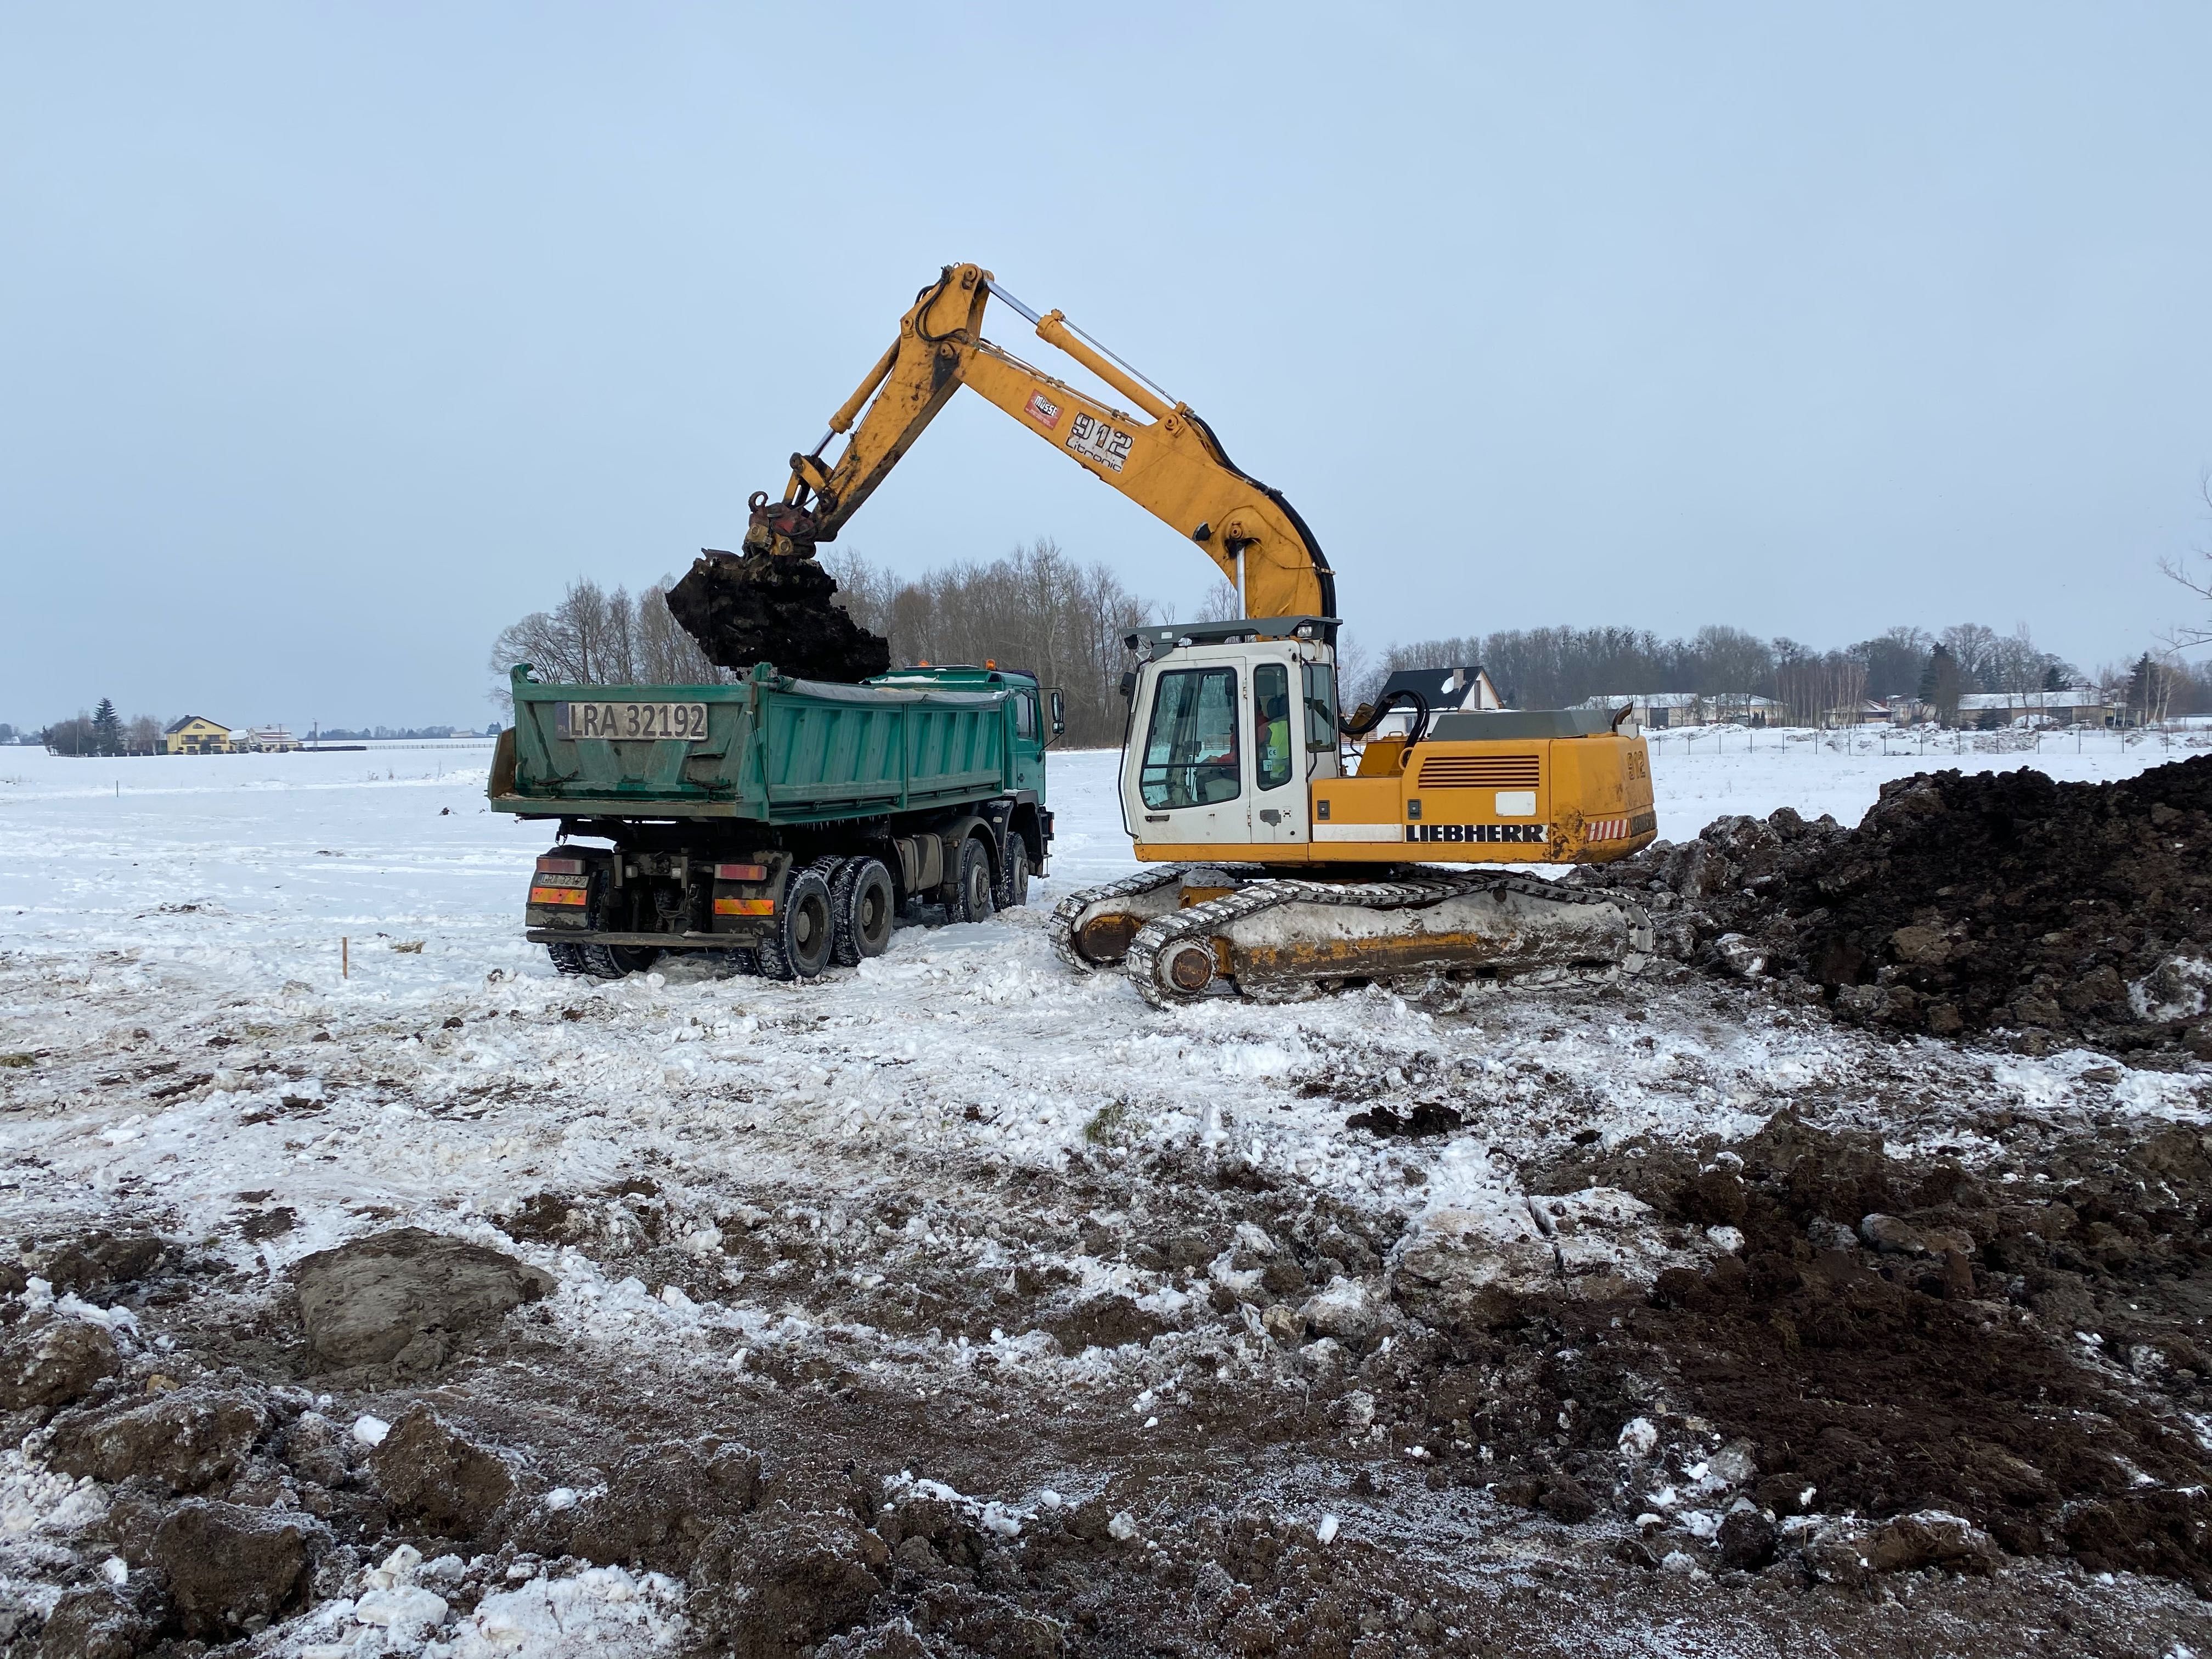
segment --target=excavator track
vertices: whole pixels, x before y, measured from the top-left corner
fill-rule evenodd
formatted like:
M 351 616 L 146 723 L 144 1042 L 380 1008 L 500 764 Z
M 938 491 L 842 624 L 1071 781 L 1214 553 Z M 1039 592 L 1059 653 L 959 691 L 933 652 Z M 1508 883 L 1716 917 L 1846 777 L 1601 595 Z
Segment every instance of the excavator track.
M 1118 965 L 1118 957 L 1097 958 L 1085 955 L 1079 946 L 1086 926 L 1106 917 L 1143 913 L 1152 908 L 1170 912 L 1177 901 L 1174 895 L 1159 896 L 1158 890 L 1178 884 L 1184 871 L 1178 866 L 1154 866 L 1122 879 L 1079 891 L 1064 897 L 1054 908 L 1048 930 L 1055 953 L 1065 965 L 1077 972 L 1091 973 Z M 1155 902 L 1152 907 L 1144 903 L 1148 897 Z
M 1334 883 L 1284 878 L 1255 880 L 1230 893 L 1146 921 L 1131 939 L 1122 966 L 1142 997 L 1161 1008 L 1230 989 L 1255 999 L 1273 1000 L 1352 981 L 1479 975 L 1521 980 L 1598 981 L 1639 971 L 1650 960 L 1653 932 L 1643 908 L 1613 894 L 1565 888 L 1547 881 L 1512 876 L 1423 871 L 1389 880 Z

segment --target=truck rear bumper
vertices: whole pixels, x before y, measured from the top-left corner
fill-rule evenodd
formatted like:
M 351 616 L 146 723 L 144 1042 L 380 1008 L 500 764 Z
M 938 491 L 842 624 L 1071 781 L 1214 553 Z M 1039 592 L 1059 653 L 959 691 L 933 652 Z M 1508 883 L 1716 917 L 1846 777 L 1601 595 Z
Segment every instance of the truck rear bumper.
M 597 944 L 632 947 L 654 947 L 665 949 L 744 949 L 755 947 L 759 940 L 751 932 L 721 933 L 597 931 L 562 927 L 527 927 L 525 939 L 535 944 Z

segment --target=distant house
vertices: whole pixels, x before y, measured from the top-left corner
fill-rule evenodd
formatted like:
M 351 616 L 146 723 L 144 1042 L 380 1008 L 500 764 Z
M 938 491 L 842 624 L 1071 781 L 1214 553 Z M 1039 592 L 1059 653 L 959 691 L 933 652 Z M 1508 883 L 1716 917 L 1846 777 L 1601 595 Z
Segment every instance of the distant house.
M 232 752 L 229 729 L 199 715 L 187 715 L 170 724 L 163 732 L 163 752 L 169 754 L 204 754 Z
M 1617 713 L 1625 702 L 1630 707 L 1627 718 L 1645 729 L 1657 730 L 1720 722 L 1762 726 L 1780 724 L 1784 707 L 1772 699 L 1746 693 L 1649 692 L 1602 695 L 1587 699 L 1581 706 Z
M 1408 690 L 1424 698 L 1431 714 L 1503 708 L 1503 700 L 1486 672 L 1480 665 L 1400 670 L 1388 677 L 1376 699 L 1378 705 L 1394 693 Z M 1389 710 L 1378 722 L 1372 735 L 1378 737 L 1403 736 L 1410 730 L 1414 714 L 1409 706 L 1401 704 Z
M 233 748 L 238 751 L 259 753 L 284 752 L 300 750 L 303 745 L 288 729 L 280 725 L 246 728 L 233 738 Z
M 2014 724 L 2108 726 L 2113 723 L 2119 711 L 2111 698 L 2093 687 L 2075 686 L 2058 690 L 2008 693 L 1969 694 L 1960 697 L 1960 718 L 1962 724 L 2004 725 Z
M 1839 705 L 1826 711 L 1826 723 L 1832 727 L 1877 724 L 1887 725 L 1894 723 L 1893 710 L 1888 703 L 1869 699 L 1863 699 L 1855 703 Z

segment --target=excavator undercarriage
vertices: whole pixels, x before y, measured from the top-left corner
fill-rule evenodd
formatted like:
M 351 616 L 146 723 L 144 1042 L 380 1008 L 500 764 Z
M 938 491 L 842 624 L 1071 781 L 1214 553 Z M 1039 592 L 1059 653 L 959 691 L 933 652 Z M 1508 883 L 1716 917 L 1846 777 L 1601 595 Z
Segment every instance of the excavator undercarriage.
M 1495 872 L 1365 866 L 1285 878 L 1258 866 L 1160 866 L 1063 899 L 1051 916 L 1051 938 L 1060 960 L 1080 972 L 1121 967 L 1147 1003 L 1162 1007 L 1226 993 L 1276 1001 L 1363 983 L 1416 984 L 1477 979 L 1593 982 L 1639 971 L 1650 958 L 1653 934 L 1645 912 L 1616 894 Z

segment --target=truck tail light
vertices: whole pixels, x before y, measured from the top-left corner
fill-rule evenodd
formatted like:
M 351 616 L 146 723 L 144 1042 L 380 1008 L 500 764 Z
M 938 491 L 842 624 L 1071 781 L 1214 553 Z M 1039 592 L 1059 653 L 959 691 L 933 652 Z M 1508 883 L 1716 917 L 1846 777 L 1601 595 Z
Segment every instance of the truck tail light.
M 537 858 L 535 867 L 538 872 L 551 874 L 582 875 L 586 871 L 586 864 L 582 859 L 548 855 Z
M 733 882 L 761 882 L 767 878 L 767 866 L 758 864 L 720 863 L 714 866 L 714 876 L 717 880 Z

